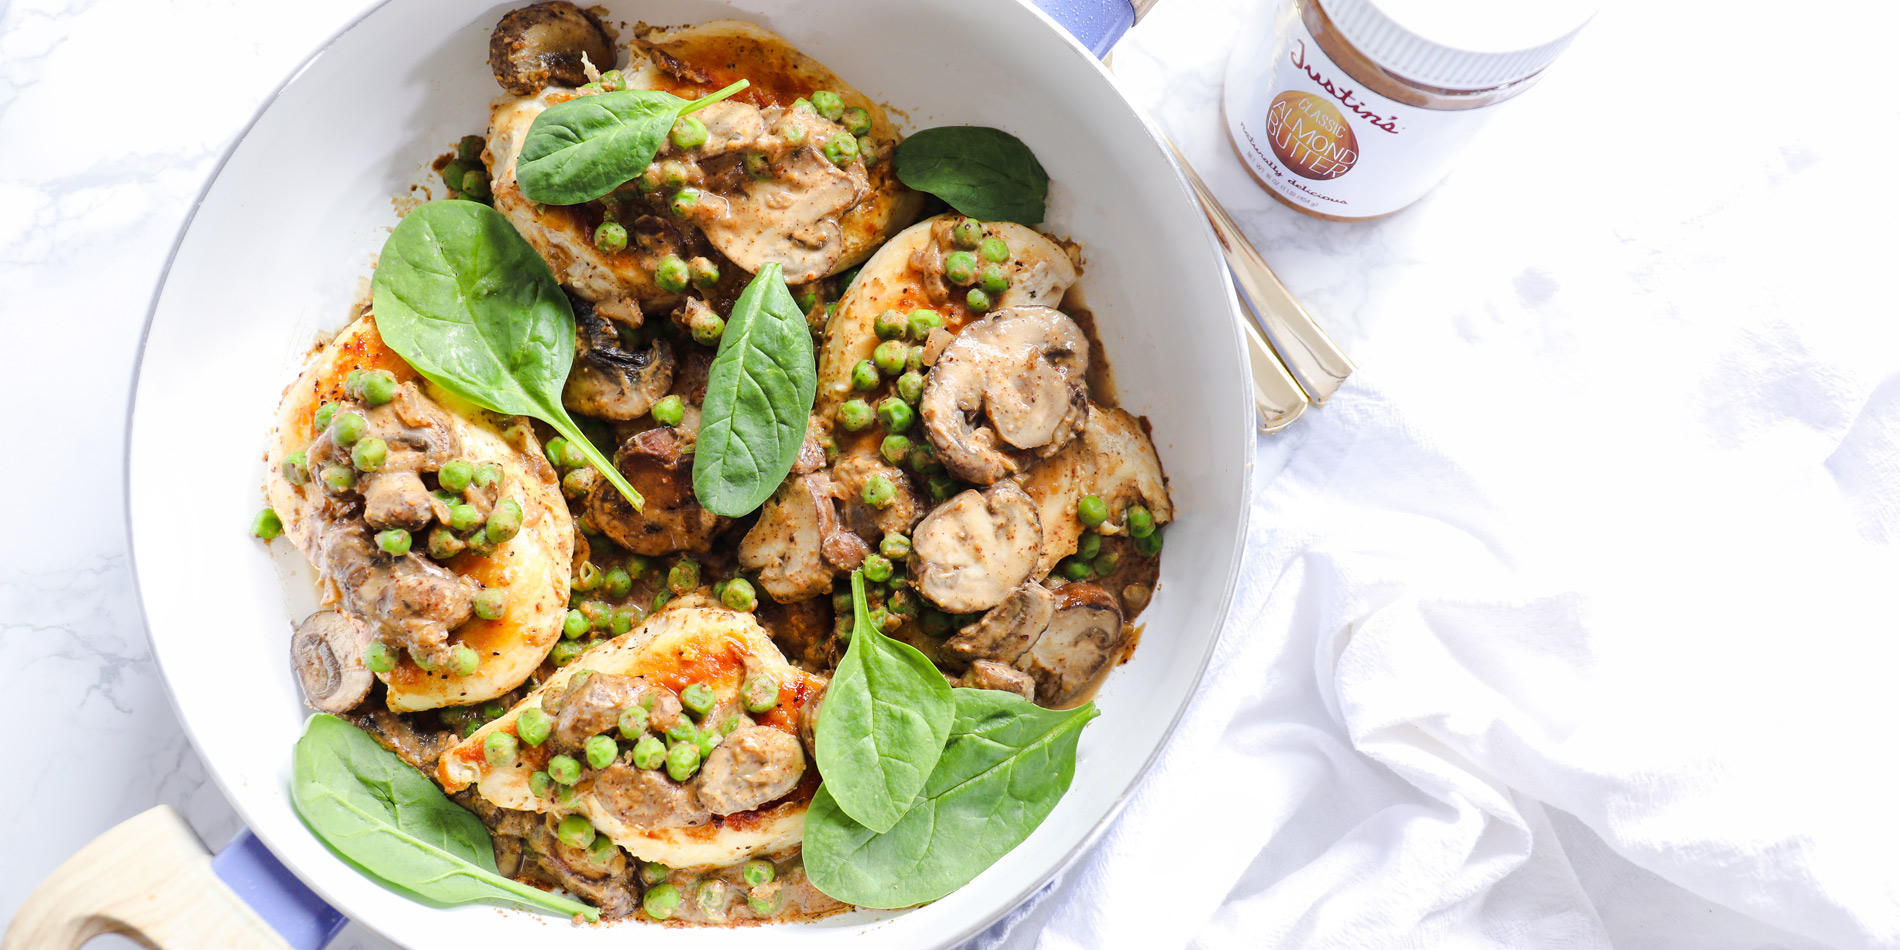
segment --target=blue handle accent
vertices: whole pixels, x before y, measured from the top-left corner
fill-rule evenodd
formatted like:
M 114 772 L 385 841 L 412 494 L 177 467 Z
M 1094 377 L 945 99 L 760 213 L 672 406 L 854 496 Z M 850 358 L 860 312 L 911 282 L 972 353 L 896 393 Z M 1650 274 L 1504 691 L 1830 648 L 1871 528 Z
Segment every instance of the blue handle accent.
M 293 950 L 321 950 L 347 925 L 347 918 L 302 883 L 247 829 L 243 829 L 212 860 L 213 871 L 282 937 Z
M 1106 55 L 1116 42 L 1135 22 L 1135 12 L 1130 0 L 1033 0 L 1033 2 L 1099 58 Z

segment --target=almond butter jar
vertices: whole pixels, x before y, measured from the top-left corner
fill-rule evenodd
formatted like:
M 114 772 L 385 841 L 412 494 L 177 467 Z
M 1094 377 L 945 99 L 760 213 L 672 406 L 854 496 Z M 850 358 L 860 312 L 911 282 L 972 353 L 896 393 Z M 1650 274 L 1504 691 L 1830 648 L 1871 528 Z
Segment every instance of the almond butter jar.
M 1224 88 L 1224 116 L 1233 144 L 1251 173 L 1273 196 L 1301 213 L 1330 220 L 1358 221 L 1394 213 L 1422 197 L 1448 173 L 1458 154 L 1502 103 L 1529 89 L 1587 22 L 1594 9 L 1577 0 L 1283 0 L 1265 7 L 1245 31 L 1229 65 Z

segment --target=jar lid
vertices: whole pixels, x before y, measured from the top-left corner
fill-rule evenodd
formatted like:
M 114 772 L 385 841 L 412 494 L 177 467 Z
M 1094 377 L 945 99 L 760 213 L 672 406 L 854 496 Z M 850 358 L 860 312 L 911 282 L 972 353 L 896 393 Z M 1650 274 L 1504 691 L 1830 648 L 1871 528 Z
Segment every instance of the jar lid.
M 1382 67 L 1414 83 L 1452 90 L 1488 89 L 1529 78 L 1546 68 L 1571 42 L 1596 11 L 1593 0 L 1320 0 L 1321 7 L 1345 40 Z

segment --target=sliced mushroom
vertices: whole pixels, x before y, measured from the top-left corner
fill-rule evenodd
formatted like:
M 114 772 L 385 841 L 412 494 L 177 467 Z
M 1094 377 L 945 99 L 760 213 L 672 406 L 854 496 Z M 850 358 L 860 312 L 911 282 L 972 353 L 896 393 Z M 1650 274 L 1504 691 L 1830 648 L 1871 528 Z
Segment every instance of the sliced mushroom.
M 1011 480 L 999 481 L 982 492 L 967 490 L 934 510 L 919 523 L 912 537 L 911 576 L 921 594 L 946 611 L 962 613 L 986 610 L 1000 603 L 1029 577 L 1037 563 L 1042 533 L 1033 501 Z
M 1127 641 L 1121 610 L 1113 594 L 1092 582 L 1066 583 L 1055 592 L 1054 612 L 1041 637 L 1014 665 L 1035 680 L 1037 703 L 1050 708 L 1069 708 L 1082 703 L 1123 656 Z
M 978 660 L 973 662 L 969 670 L 955 681 L 958 685 L 970 688 L 1000 690 L 1015 693 L 1032 702 L 1035 698 L 1035 682 L 1029 675 L 1006 664 L 990 660 Z
M 753 809 L 787 794 L 798 784 L 806 769 L 805 756 L 798 737 L 777 728 L 753 725 L 740 728 L 721 741 L 706 760 L 693 783 L 699 802 L 715 815 L 728 815 Z
M 1088 363 L 1088 342 L 1077 325 L 1061 312 L 1045 307 L 1021 307 L 997 311 L 969 326 L 946 347 L 929 373 L 919 406 L 925 432 L 949 472 L 965 480 L 985 485 L 1025 469 L 1031 456 L 1045 458 L 1060 450 L 1081 431 L 1090 410 L 1084 380 Z
M 986 660 L 1009 664 L 1016 662 L 1042 634 L 1053 614 L 1054 597 L 1040 584 L 1031 580 L 1011 592 L 1003 602 L 992 608 L 977 622 L 969 625 L 943 643 L 945 654 L 973 663 Z
M 367 625 L 339 611 L 326 610 L 313 613 L 296 628 L 291 643 L 292 663 L 308 705 L 324 713 L 343 713 L 359 705 L 367 696 L 375 679 L 364 663 L 363 655 L 370 639 L 370 631 Z
M 839 529 L 829 480 L 820 472 L 789 478 L 763 507 L 759 519 L 741 541 L 737 555 L 741 567 L 756 572 L 760 584 L 773 599 L 780 602 L 801 601 L 830 591 L 836 569 L 825 558 L 826 539 Z
M 614 460 L 627 481 L 644 497 L 644 509 L 636 511 L 611 484 L 602 479 L 588 495 L 587 518 L 613 541 L 639 555 L 656 556 L 682 551 L 700 553 L 710 550 L 712 539 L 730 520 L 707 511 L 697 503 L 692 487 L 692 456 L 686 452 L 688 443 L 679 426 L 646 430 L 624 441 Z
M 616 63 L 614 44 L 599 21 L 591 14 L 566 0 L 551 0 L 509 11 L 495 26 L 489 44 L 489 64 L 499 84 L 513 94 L 530 97 L 549 84 L 577 87 L 589 81 L 582 58 L 598 70 L 612 69 Z
M 672 388 L 675 362 L 670 342 L 658 336 L 646 349 L 624 350 L 614 323 L 602 318 L 582 300 L 574 307 L 578 333 L 575 362 L 563 392 L 563 403 L 569 409 L 597 418 L 624 421 L 642 417 Z

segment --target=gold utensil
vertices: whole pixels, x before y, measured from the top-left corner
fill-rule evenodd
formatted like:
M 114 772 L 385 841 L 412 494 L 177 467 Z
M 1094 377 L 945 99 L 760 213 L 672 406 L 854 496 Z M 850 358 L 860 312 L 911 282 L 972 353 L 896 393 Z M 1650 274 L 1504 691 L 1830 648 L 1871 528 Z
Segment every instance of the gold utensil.
M 1324 404 L 1355 369 L 1355 365 L 1284 286 L 1171 140 L 1169 144 L 1222 246 L 1237 288 L 1260 325 L 1246 324 L 1250 337 L 1258 342 L 1261 331 L 1265 333 L 1267 348 L 1281 366 L 1281 376 L 1290 368 L 1304 394 L 1313 404 Z M 1256 356 L 1256 391 L 1262 390 L 1261 370 Z M 1263 431 L 1274 431 L 1285 423 L 1270 429 L 1265 421 L 1268 408 L 1262 405 Z

